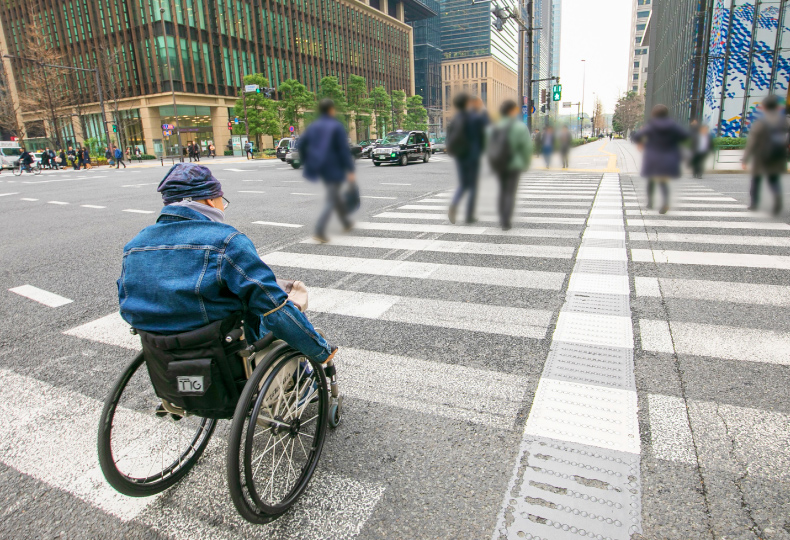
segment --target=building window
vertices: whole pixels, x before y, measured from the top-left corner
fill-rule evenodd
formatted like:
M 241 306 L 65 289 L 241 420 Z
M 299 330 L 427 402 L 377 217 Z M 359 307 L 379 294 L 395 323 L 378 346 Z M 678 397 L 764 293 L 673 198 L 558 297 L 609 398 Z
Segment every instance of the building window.
M 483 102 L 483 104 L 487 106 L 487 82 L 482 82 L 480 85 L 480 95 L 481 99 Z
M 640 63 L 639 61 L 635 61 L 634 64 L 634 68 L 638 68 L 640 67 Z
M 638 92 L 638 86 L 633 86 L 632 89 L 632 91 L 637 92 Z
M 639 75 L 638 73 L 633 75 L 633 79 L 634 81 L 638 81 L 639 79 Z
M 450 110 L 451 100 L 451 88 L 449 85 L 445 86 L 445 110 Z
M 644 31 L 646 27 L 646 23 L 641 23 L 643 24 L 638 24 L 636 27 L 636 31 Z
M 637 14 L 637 18 L 644 18 L 649 16 L 650 15 L 650 11 L 639 11 Z

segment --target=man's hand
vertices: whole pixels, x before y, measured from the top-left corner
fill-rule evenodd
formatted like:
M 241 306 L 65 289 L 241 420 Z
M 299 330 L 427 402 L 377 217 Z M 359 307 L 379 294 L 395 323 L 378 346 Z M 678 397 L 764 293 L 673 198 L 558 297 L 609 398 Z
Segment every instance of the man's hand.
M 742 168 L 743 170 L 747 170 L 747 166 L 746 162 L 742 162 Z
M 322 362 L 323 365 L 327 365 L 328 363 L 332 361 L 338 350 L 339 350 L 337 346 L 332 346 L 332 351 L 328 358 Z
M 353 172 L 349 172 L 347 176 L 347 180 L 352 183 L 355 182 L 355 173 Z

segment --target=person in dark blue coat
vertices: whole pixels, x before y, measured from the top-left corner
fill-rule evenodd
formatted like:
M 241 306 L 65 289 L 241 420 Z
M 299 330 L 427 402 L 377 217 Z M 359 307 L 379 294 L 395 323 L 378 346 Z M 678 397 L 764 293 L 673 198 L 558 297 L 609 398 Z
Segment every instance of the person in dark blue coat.
M 346 180 L 355 182 L 354 161 L 348 142 L 348 136 L 342 123 L 335 118 L 336 111 L 333 100 L 326 98 L 319 102 L 320 117 L 310 125 L 297 142 L 297 149 L 304 168 L 304 177 L 311 181 L 323 180 L 327 190 L 327 202 L 316 224 L 315 239 L 323 243 L 329 242 L 325 230 L 334 209 L 347 232 L 354 226 L 348 216 L 347 210 L 342 194 L 342 187 Z
M 457 111 L 452 121 L 452 126 L 448 127 L 448 137 L 451 141 L 448 151 L 456 160 L 459 179 L 459 184 L 453 198 L 448 212 L 448 216 L 451 223 L 455 224 L 458 206 L 464 194 L 468 192 L 466 215 L 466 223 L 470 224 L 477 221 L 474 216 L 481 159 L 485 148 L 485 133 L 489 120 L 481 99 L 476 97 L 472 98 L 464 92 L 454 97 L 453 104 Z
M 651 118 L 645 127 L 634 134 L 632 138 L 643 150 L 642 176 L 648 179 L 648 208 L 653 208 L 653 199 L 656 183 L 660 187 L 663 197 L 663 204 L 659 212 L 664 215 L 669 209 L 669 183 L 671 179 L 680 177 L 682 157 L 680 145 L 689 138 L 689 133 L 669 116 L 669 111 L 667 106 L 658 104 L 651 110 Z

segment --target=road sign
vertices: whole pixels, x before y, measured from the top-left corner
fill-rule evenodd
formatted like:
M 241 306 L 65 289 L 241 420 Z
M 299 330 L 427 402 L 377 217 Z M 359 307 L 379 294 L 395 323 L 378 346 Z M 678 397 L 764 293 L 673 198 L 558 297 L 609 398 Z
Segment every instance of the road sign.
M 529 110 L 528 106 L 524 105 L 523 107 L 522 105 L 522 114 L 526 116 L 529 112 Z
M 170 137 L 172 135 L 172 131 L 168 130 L 163 130 L 163 136 L 166 137 Z
M 235 118 L 234 121 L 235 124 L 238 124 L 239 123 L 239 119 L 237 118 Z
M 289 130 L 292 134 L 295 130 L 294 126 L 289 126 Z
M 533 103 L 531 114 L 534 115 L 536 112 L 536 107 Z
M 173 130 L 174 128 L 174 126 L 170 124 L 162 124 L 162 129 L 165 130 Z
M 563 102 L 563 108 L 570 108 L 572 107 L 572 103 L 570 102 Z
M 255 84 L 251 84 L 253 85 L 245 85 L 245 92 L 249 93 L 250 92 L 257 92 L 259 89 L 259 85 Z
M 553 86 L 552 95 L 552 100 L 556 102 L 561 100 L 562 90 L 562 85 L 558 84 Z

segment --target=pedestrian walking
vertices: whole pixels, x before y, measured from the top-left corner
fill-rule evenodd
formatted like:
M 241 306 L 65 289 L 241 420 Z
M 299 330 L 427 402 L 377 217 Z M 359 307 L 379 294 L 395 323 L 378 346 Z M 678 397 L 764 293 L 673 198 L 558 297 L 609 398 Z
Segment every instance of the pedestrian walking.
M 50 161 L 49 148 L 47 147 L 42 151 L 41 160 L 41 165 L 42 169 L 49 169 L 50 167 Z
M 610 142 L 613 140 L 613 136 L 614 136 L 613 132 L 610 132 L 609 134 L 609 138 Z
M 669 210 L 669 182 L 673 179 L 680 177 L 682 157 L 680 144 L 689 138 L 689 133 L 670 117 L 669 110 L 665 105 L 660 104 L 653 107 L 650 119 L 645 127 L 634 134 L 633 138 L 643 151 L 642 176 L 648 179 L 648 208 L 653 209 L 654 194 L 656 185 L 660 188 L 663 198 L 663 203 L 659 213 L 664 214 Z
M 189 142 L 186 148 L 186 151 L 189 162 L 193 162 L 192 161 L 194 154 L 193 146 L 191 142 Z
M 82 150 L 82 166 L 87 170 L 91 170 L 92 168 L 90 152 L 88 148 L 84 147 Z
M 65 151 L 61 148 L 57 157 L 56 156 L 56 161 L 59 169 L 65 168 L 67 163 L 67 157 Z
M 691 158 L 690 162 L 694 178 L 702 179 L 708 157 L 713 147 L 713 138 L 707 125 L 703 125 L 692 131 L 691 135 L 692 139 Z
M 345 231 L 350 231 L 354 226 L 349 217 L 342 190 L 347 179 L 352 185 L 355 181 L 355 169 L 354 160 L 347 142 L 348 136 L 341 122 L 336 119 L 336 108 L 333 100 L 325 98 L 318 103 L 320 117 L 311 124 L 297 142 L 299 154 L 304 167 L 304 177 L 311 181 L 323 180 L 327 193 L 326 204 L 317 221 L 314 238 L 323 244 L 329 241 L 326 232 L 326 226 L 333 212 L 336 211 Z
M 126 166 L 123 160 L 124 156 L 124 155 L 120 148 L 114 147 L 114 154 L 116 165 L 116 169 L 119 169 L 121 164 L 125 168 L 127 167 Z
M 501 226 L 504 231 L 510 230 L 512 226 L 512 217 L 515 207 L 516 193 L 520 176 L 529 166 L 532 154 L 531 147 L 532 143 L 529 130 L 523 122 L 518 121 L 519 108 L 515 101 L 507 100 L 502 105 L 500 109 L 501 120 L 492 128 L 488 146 L 489 163 L 496 174 L 500 185 L 498 205 Z
M 57 156 L 56 152 L 52 149 L 48 149 L 50 168 L 50 169 L 54 170 L 58 170 L 59 168 L 57 161 Z
M 558 144 L 562 162 L 562 168 L 565 169 L 569 168 L 569 154 L 573 145 L 573 137 L 568 127 L 564 126 L 558 138 Z
M 252 145 L 249 140 L 244 144 L 245 153 L 247 160 L 254 159 L 252 147 Z
M 455 158 L 459 177 L 459 184 L 452 200 L 448 213 L 448 217 L 451 223 L 455 224 L 458 206 L 463 196 L 467 193 L 466 223 L 474 223 L 476 220 L 474 216 L 475 210 L 478 178 L 481 158 L 484 146 L 484 133 L 486 120 L 476 111 L 472 108 L 469 96 L 464 93 L 459 93 L 453 100 L 456 113 L 448 128 L 446 143 L 447 152 Z
M 216 156 L 216 151 L 215 146 L 212 142 L 210 145 L 209 143 L 209 154 L 212 158 L 213 160 Z
M 547 126 L 544 131 L 541 141 L 541 145 L 542 149 L 541 152 L 545 160 L 547 169 L 550 169 L 552 156 L 555 150 L 555 136 L 553 128 L 551 126 Z
M 782 200 L 781 175 L 787 172 L 788 150 L 788 120 L 777 96 L 771 95 L 763 99 L 763 116 L 752 124 L 749 133 L 743 160 L 743 167 L 745 171 L 750 163 L 752 176 L 750 192 L 751 198 L 750 210 L 755 210 L 759 207 L 762 178 L 766 177 L 770 189 L 774 195 L 773 214 L 778 215 L 782 210 Z
M 114 164 L 114 154 L 110 146 L 106 146 L 108 147 L 105 147 L 105 152 L 104 156 L 108 163 L 108 168 L 112 168 Z
M 199 142 L 195 142 L 193 146 L 194 155 L 197 162 L 201 161 L 200 160 L 201 155 L 202 151 L 202 148 Z
M 77 153 L 72 146 L 68 146 L 67 158 L 74 170 L 78 170 L 78 160 Z

